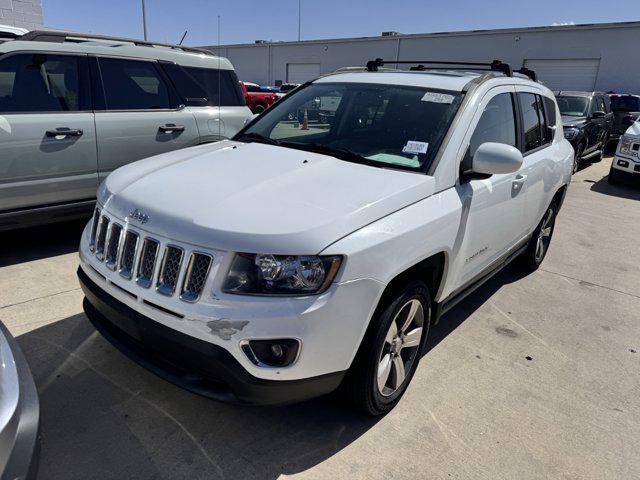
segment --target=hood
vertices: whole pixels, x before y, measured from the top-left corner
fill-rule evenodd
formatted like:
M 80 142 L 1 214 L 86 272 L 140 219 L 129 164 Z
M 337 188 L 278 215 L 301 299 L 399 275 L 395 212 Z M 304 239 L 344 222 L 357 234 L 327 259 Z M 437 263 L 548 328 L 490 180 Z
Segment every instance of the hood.
M 586 117 L 579 117 L 562 115 L 561 117 L 563 123 L 563 127 L 576 128 L 582 127 L 586 122 L 587 121 Z
M 192 148 L 153 157 L 122 167 L 111 174 L 100 188 L 98 200 L 109 212 L 124 221 L 135 208 L 150 217 L 143 229 L 180 241 L 219 249 L 257 253 L 292 254 L 314 254 L 320 252 L 333 242 L 366 225 L 433 194 L 435 189 L 435 178 L 422 174 L 374 167 L 348 162 L 324 155 L 264 144 L 226 141 Z
M 640 137 L 640 121 L 637 121 L 634 123 L 626 130 L 625 135 Z

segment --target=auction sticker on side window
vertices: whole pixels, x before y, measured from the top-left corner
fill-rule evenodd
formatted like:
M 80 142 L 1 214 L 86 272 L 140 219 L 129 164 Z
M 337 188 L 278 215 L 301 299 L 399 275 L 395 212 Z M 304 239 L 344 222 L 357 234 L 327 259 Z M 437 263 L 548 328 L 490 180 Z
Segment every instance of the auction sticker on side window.
M 428 149 L 428 142 L 412 141 L 408 141 L 406 145 L 403 147 L 402 152 L 412 154 L 426 154 Z
M 421 99 L 421 101 L 436 103 L 450 104 L 453 102 L 454 96 L 449 94 L 440 93 L 434 92 L 426 92 L 424 96 Z

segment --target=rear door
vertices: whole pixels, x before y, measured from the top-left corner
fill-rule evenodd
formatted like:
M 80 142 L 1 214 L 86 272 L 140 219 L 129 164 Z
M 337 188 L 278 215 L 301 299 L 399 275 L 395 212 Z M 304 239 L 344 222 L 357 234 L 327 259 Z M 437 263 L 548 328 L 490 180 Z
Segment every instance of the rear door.
M 1 56 L 0 64 L 0 212 L 94 199 L 97 186 L 96 140 L 93 114 L 91 108 L 89 79 L 86 56 L 54 53 L 16 53 Z
M 137 160 L 166 152 L 199 144 L 199 133 L 194 116 L 186 109 L 158 64 L 156 60 L 134 59 L 111 57 L 92 58 L 92 73 L 101 80 L 95 93 L 96 99 L 96 110 L 95 115 L 98 151 L 98 164 L 100 180 L 116 168 Z
M 592 97 L 589 111 L 587 131 L 588 133 L 588 147 L 586 151 L 588 153 L 600 149 L 607 131 L 607 125 L 606 108 L 602 96 L 595 95 L 597 96 Z M 605 112 L 605 117 L 601 117 L 597 118 L 593 116 L 595 112 Z

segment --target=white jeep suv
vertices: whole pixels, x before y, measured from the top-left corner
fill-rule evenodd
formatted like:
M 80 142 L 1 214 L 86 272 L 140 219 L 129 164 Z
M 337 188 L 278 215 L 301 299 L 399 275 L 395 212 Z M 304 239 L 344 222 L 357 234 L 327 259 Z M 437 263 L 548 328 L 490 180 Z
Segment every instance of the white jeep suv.
M 573 149 L 565 139 L 553 92 L 496 61 L 487 72 L 422 69 L 417 71 L 376 71 L 383 62 L 377 59 L 363 72 L 331 74 L 302 86 L 249 123 L 233 139 L 156 156 L 119 168 L 100 185 L 96 213 L 81 237 L 79 277 L 86 296 L 84 307 L 88 318 L 103 335 L 133 359 L 167 379 L 196 392 L 219 399 L 256 404 L 283 404 L 318 396 L 340 387 L 358 407 L 372 415 L 388 412 L 401 398 L 425 349 L 429 327 L 463 297 L 517 256 L 526 268 L 536 269 L 546 254 L 558 212 L 571 176 Z M 308 114 L 302 123 L 291 112 L 308 111 L 324 101 L 336 103 L 335 114 L 323 121 Z

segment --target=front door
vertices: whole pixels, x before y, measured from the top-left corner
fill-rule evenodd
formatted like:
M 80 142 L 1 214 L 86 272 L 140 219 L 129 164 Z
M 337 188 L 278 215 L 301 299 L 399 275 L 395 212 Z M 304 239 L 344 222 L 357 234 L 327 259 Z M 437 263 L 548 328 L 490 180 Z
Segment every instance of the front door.
M 0 213 L 22 209 L 94 199 L 98 184 L 94 116 L 91 110 L 90 91 L 86 56 L 39 53 L 4 54 L 0 62 Z
M 117 58 L 101 57 L 97 59 L 103 90 L 103 99 L 98 95 L 97 107 L 95 115 L 98 144 L 98 159 L 100 179 L 104 178 L 112 171 L 121 166 L 140 159 L 170 151 L 199 144 L 199 134 L 194 115 L 181 105 L 172 87 L 166 79 L 155 61 L 136 60 Z
M 486 142 L 502 143 L 518 147 L 518 139 L 514 87 L 505 86 L 490 90 L 483 99 L 461 150 L 462 164 L 461 181 L 457 188 L 463 204 L 463 215 L 461 228 L 459 253 L 455 259 L 458 276 L 457 285 L 463 286 L 473 281 L 489 267 L 508 253 L 526 234 L 525 222 L 522 217 L 525 206 L 524 191 L 526 187 L 526 174 L 522 171 L 506 174 L 495 174 L 485 178 L 479 178 L 470 173 L 473 155 L 479 146 Z

